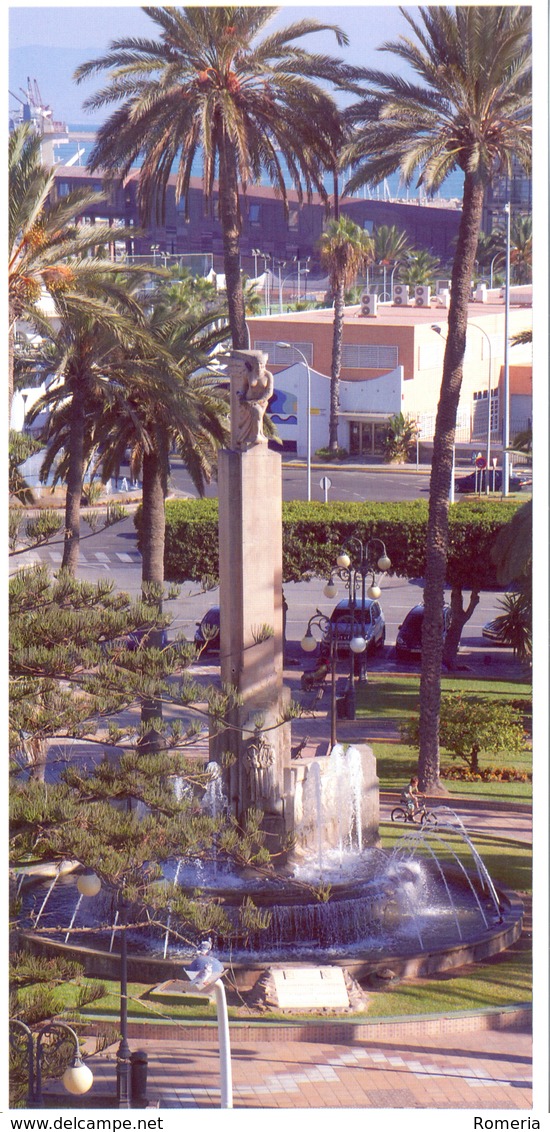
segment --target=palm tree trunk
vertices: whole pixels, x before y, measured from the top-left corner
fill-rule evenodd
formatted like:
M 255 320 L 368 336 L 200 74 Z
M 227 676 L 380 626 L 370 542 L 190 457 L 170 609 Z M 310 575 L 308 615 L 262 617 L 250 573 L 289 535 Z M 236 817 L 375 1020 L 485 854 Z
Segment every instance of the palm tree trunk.
M 335 291 L 331 375 L 330 398 L 329 433 L 329 448 L 335 452 L 338 447 L 338 420 L 339 398 L 339 380 L 341 368 L 344 318 L 344 281 L 338 283 Z
M 85 422 L 84 398 L 76 382 L 72 393 L 71 413 L 69 465 L 66 484 L 65 529 L 62 567 L 74 576 L 78 566 L 79 554 L 81 502 L 85 467 L 84 442 Z
M 162 459 L 155 450 L 144 455 L 143 462 L 142 506 L 143 521 L 142 526 L 142 583 L 149 583 L 162 588 L 164 581 L 165 504 L 166 490 L 166 479 L 162 466 Z
M 442 789 L 439 779 L 439 729 L 443 643 L 443 612 L 448 546 L 448 512 L 456 422 L 462 379 L 462 368 L 465 349 L 470 288 L 481 222 L 484 190 L 472 174 L 466 174 L 462 214 L 452 275 L 452 286 L 442 380 L 436 422 L 431 473 L 426 558 L 420 699 L 420 745 L 418 770 L 421 791 Z
M 158 613 L 162 613 L 162 591 L 164 580 L 165 512 L 165 501 L 167 490 L 166 465 L 167 453 L 159 453 L 155 450 L 143 456 L 142 502 L 142 595 L 144 600 L 151 601 L 151 593 L 147 593 L 149 584 L 154 587 L 153 592 L 158 594 L 156 601 Z M 147 726 L 154 720 L 162 718 L 162 701 L 154 698 L 142 701 L 141 718 L 142 725 Z M 140 746 L 149 752 L 160 748 L 162 737 L 152 728 L 145 734 Z M 151 647 L 162 647 L 162 630 L 155 630 L 148 635 L 148 641 Z
M 8 339 L 8 412 L 9 413 L 8 420 L 10 425 L 11 410 L 14 390 L 14 366 L 15 344 L 15 328 L 16 314 L 15 305 L 12 300 L 9 300 L 9 316 Z
M 247 349 L 249 345 L 249 336 L 245 316 L 245 307 L 240 265 L 240 247 L 239 243 L 241 228 L 237 172 L 234 148 L 231 142 L 226 139 L 220 147 L 220 166 L 219 195 L 220 215 L 223 235 L 224 265 L 230 327 L 233 347 L 237 349 Z

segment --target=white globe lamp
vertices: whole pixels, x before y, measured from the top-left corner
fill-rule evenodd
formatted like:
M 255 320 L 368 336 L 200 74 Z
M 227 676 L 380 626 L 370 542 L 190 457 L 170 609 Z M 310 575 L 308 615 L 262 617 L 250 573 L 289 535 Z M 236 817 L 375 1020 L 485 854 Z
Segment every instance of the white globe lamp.
M 64 1088 L 72 1095 L 82 1095 L 88 1092 L 93 1083 L 93 1075 L 88 1066 L 84 1064 L 81 1058 L 77 1055 L 71 1064 L 65 1071 L 62 1078 Z
M 368 597 L 374 600 L 378 599 L 381 595 L 381 590 L 379 586 L 374 584 L 369 587 L 367 593 Z
M 77 888 L 80 894 L 87 897 L 92 897 L 97 895 L 101 888 L 101 879 L 94 873 L 84 873 L 77 879 Z
M 328 598 L 334 598 L 337 592 L 337 587 L 331 579 L 325 586 L 323 591 L 325 596 Z
M 358 654 L 364 652 L 366 648 L 367 643 L 364 637 L 358 636 L 353 636 L 350 641 L 350 648 L 353 653 Z
M 340 554 L 337 558 L 337 564 L 340 568 L 347 569 L 350 565 L 351 560 L 348 554 L 344 552 Z
M 301 646 L 303 650 L 307 652 L 314 652 L 317 646 L 317 641 L 309 631 L 301 640 Z
M 378 561 L 378 568 L 382 571 L 387 571 L 391 566 L 391 561 L 388 556 L 385 554 L 380 557 Z

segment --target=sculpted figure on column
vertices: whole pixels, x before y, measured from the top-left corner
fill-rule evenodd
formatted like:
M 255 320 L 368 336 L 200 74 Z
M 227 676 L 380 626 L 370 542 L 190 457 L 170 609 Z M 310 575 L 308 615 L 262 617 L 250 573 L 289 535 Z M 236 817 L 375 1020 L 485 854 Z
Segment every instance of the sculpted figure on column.
M 267 442 L 263 427 L 263 420 L 270 399 L 273 393 L 273 375 L 265 368 L 269 356 L 261 351 L 245 350 L 233 350 L 227 365 L 227 370 L 231 384 L 231 448 L 244 449 Z

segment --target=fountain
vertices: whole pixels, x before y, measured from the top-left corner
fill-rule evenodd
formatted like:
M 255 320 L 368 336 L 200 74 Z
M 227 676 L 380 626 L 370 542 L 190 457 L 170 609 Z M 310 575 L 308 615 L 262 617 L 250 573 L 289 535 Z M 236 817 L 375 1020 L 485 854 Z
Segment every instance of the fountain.
M 166 864 L 165 878 L 222 905 L 236 925 L 238 906 L 246 896 L 270 913 L 268 927 L 213 940 L 219 955 L 231 962 L 234 979 L 241 987 L 252 986 L 266 966 L 284 959 L 285 965 L 323 962 L 343 966 L 360 979 L 389 961 L 396 974 L 424 974 L 484 957 L 509 945 L 520 934 L 522 909 L 516 897 L 496 892 L 480 857 L 458 818 L 447 809 L 436 827 L 405 834 L 391 854 L 380 850 L 378 781 L 374 756 L 368 746 L 335 744 L 328 756 L 298 763 L 290 759 L 290 723 L 283 722 L 288 694 L 282 683 L 282 551 L 280 455 L 269 450 L 260 426 L 271 386 L 265 355 L 257 351 L 235 351 L 231 361 L 231 450 L 220 453 L 219 474 L 220 524 L 220 648 L 222 681 L 237 688 L 241 701 L 228 723 L 212 740 L 203 801 L 205 812 L 214 817 L 228 813 L 241 820 L 250 806 L 261 811 L 268 847 L 278 850 L 283 867 L 259 879 L 232 872 L 222 858 L 207 866 L 202 861 L 178 860 Z M 117 976 L 118 956 L 112 954 L 114 911 L 105 892 L 93 901 L 81 901 L 73 873 L 53 879 L 45 896 L 38 881 L 28 884 L 24 904 L 32 934 L 26 937 L 34 948 L 76 951 L 88 974 Z M 187 953 L 171 940 L 173 922 L 170 908 L 163 928 L 149 934 L 145 947 L 142 934 L 129 932 L 128 977 L 160 982 L 177 974 Z M 35 938 L 41 922 L 52 928 L 47 944 Z M 89 926 L 102 949 L 89 950 Z M 466 869 L 459 847 L 469 852 L 471 867 Z M 280 852 L 291 835 L 293 852 Z

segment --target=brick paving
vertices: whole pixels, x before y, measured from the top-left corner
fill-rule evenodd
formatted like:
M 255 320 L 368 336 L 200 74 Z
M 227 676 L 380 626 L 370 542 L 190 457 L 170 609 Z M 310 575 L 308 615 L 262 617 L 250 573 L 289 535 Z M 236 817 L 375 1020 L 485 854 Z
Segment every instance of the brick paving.
M 252 1030 L 248 1041 L 232 1042 L 233 1107 L 237 1109 L 308 1108 L 454 1108 L 527 1110 L 531 1108 L 531 1037 L 527 1031 L 481 1031 L 431 1035 L 410 1033 L 405 1040 L 376 1039 L 350 1043 L 275 1041 L 255 1043 Z M 179 1041 L 140 1040 L 138 1048 L 147 1050 L 149 1060 L 147 1096 L 151 1107 L 212 1109 L 220 1107 L 219 1058 L 217 1041 L 197 1042 L 187 1037 Z M 87 1060 L 94 1074 L 92 1093 L 115 1094 L 116 1055 L 114 1047 Z

